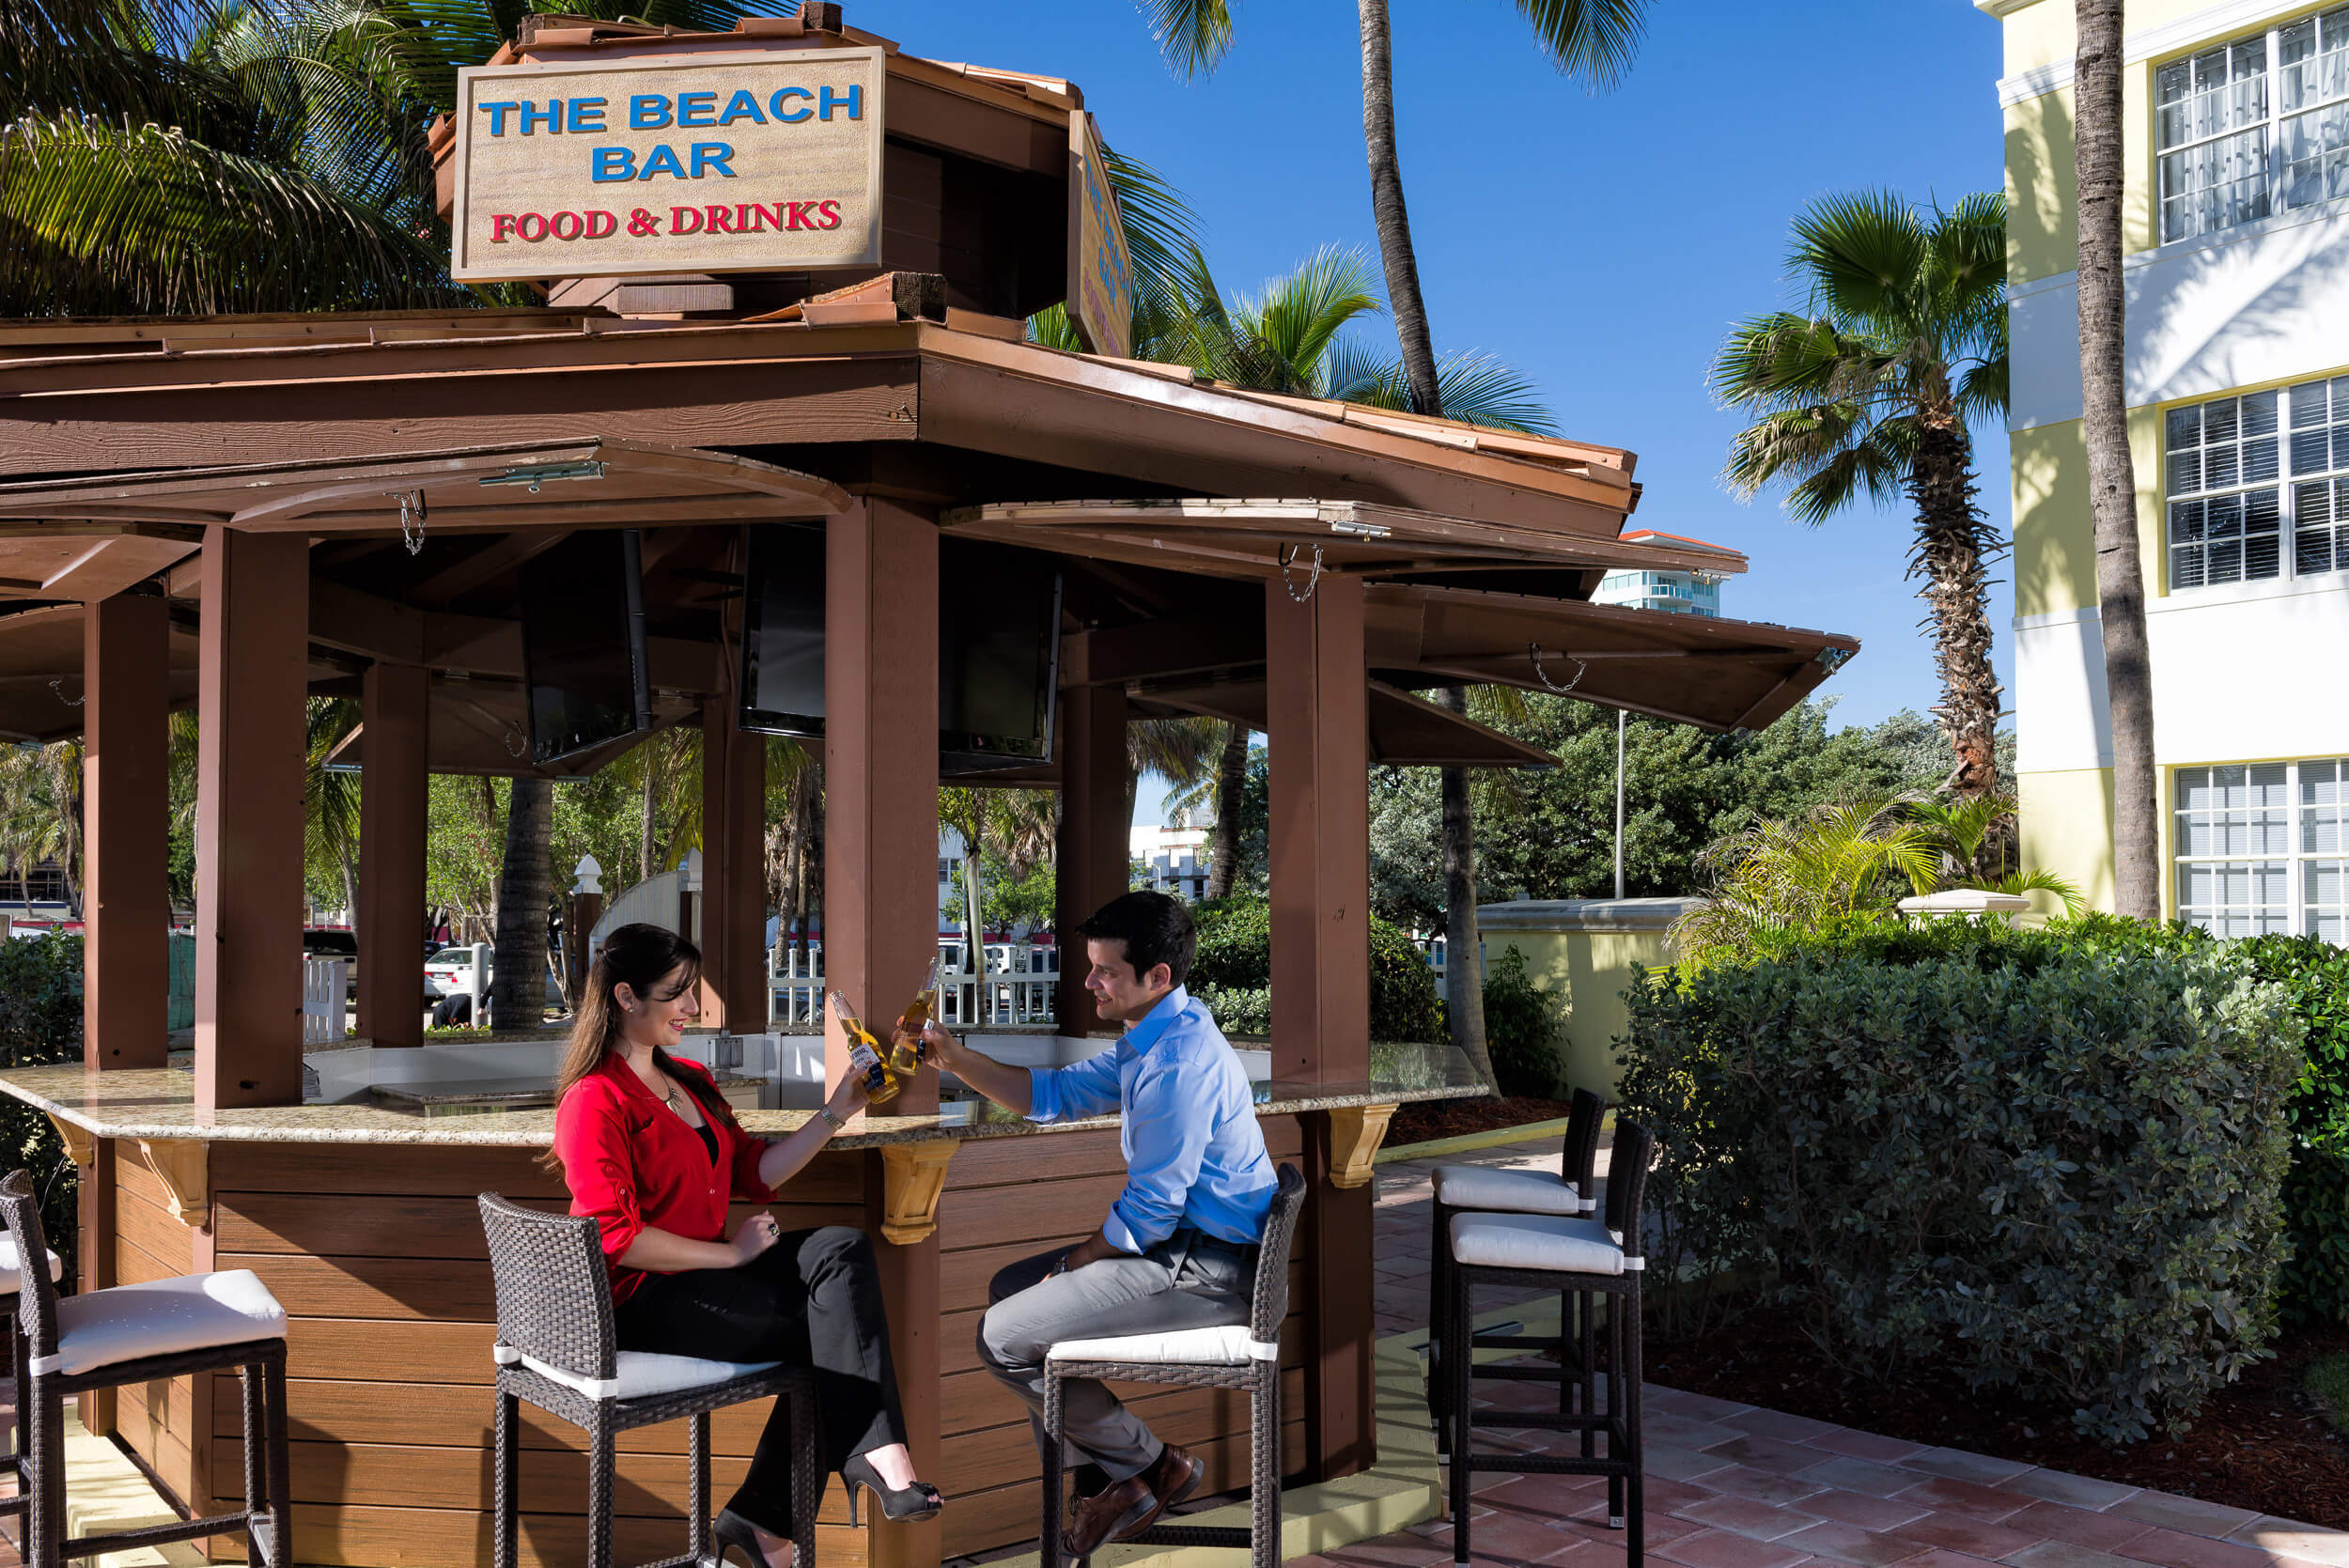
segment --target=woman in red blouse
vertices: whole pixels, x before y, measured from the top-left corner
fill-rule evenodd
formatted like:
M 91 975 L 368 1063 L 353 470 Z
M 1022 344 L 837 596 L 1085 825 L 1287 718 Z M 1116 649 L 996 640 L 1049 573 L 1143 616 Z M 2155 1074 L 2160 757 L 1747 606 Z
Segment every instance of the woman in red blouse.
M 765 1203 L 865 1104 L 860 1080 L 848 1075 L 815 1119 L 780 1142 L 753 1139 L 741 1129 L 705 1068 L 669 1054 L 697 1013 L 698 952 L 689 941 L 660 926 L 631 924 L 612 933 L 593 967 L 562 1070 L 553 1156 L 572 1194 L 571 1212 L 598 1219 L 613 1284 L 620 1348 L 735 1361 L 795 1361 L 816 1369 L 825 1462 L 847 1483 L 853 1521 L 859 1487 L 873 1492 L 892 1520 L 930 1518 L 941 1505 L 937 1490 L 915 1479 L 908 1450 L 873 1250 L 862 1231 L 838 1226 L 783 1234 L 770 1213 L 755 1213 L 729 1241 L 723 1235 L 730 1200 Z M 787 1421 L 779 1403 L 742 1484 L 714 1524 L 722 1546 L 739 1547 L 752 1568 L 789 1568 L 793 1556 Z

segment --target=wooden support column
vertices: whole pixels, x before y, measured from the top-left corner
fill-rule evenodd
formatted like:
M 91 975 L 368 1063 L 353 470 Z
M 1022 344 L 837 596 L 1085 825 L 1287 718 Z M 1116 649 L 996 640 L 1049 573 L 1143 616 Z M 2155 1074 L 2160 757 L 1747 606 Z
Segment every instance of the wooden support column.
M 159 1067 L 167 1065 L 169 965 L 167 888 L 167 613 L 162 597 L 121 595 L 86 605 L 84 731 L 85 912 L 84 1060 L 89 1069 Z
M 870 498 L 829 520 L 827 533 L 824 939 L 827 978 L 884 1038 L 935 955 L 937 933 L 938 536 L 934 520 L 894 502 Z M 874 1236 L 910 1448 L 917 1474 L 936 1475 L 940 1459 L 940 1265 L 937 1235 L 902 1245 L 882 1239 L 886 1185 L 879 1150 L 868 1154 L 869 1231 Z M 872 1524 L 868 1540 L 873 1568 L 932 1568 L 941 1560 L 941 1530 L 936 1520 L 917 1525 Z M 937 1075 L 926 1069 L 886 1109 L 888 1113 L 924 1113 L 937 1109 Z M 846 1063 L 846 1039 L 827 1016 L 826 1083 L 836 1084 Z
M 703 711 L 703 846 L 701 908 L 703 963 L 702 998 L 703 1020 L 739 1033 L 765 1032 L 770 1007 L 764 950 L 765 877 L 764 807 L 767 753 L 765 737 L 738 730 L 733 698 L 722 695 L 706 702 Z
M 364 764 L 359 884 L 358 1033 L 379 1047 L 419 1047 L 423 1042 L 421 959 L 424 955 L 429 675 L 422 667 L 377 662 L 363 676 Z
M 1056 924 L 1061 967 L 1056 1006 L 1059 1031 L 1076 1036 L 1105 1027 L 1082 985 L 1088 968 L 1083 941 L 1074 934 L 1077 925 L 1111 899 L 1128 890 L 1131 853 L 1125 795 L 1127 698 L 1120 687 L 1087 687 L 1069 690 L 1062 695 L 1059 744 L 1063 777 L 1063 807 L 1057 849 Z
M 303 815 L 304 699 L 306 694 L 308 541 L 301 533 L 242 533 L 216 523 L 208 527 L 200 566 L 196 893 L 195 1104 L 202 1110 L 302 1103 L 303 860 L 297 846 Z
M 1273 1070 L 1276 1078 L 1328 1084 L 1363 1081 L 1369 1070 L 1367 702 L 1363 590 L 1360 579 L 1324 577 L 1301 604 L 1279 578 L 1266 585 L 1269 781 L 1268 849 L 1270 888 Z M 1355 1473 L 1375 1462 L 1372 1188 L 1339 1185 L 1346 1162 L 1330 1112 L 1307 1117 L 1315 1343 L 1307 1368 L 1309 1447 L 1317 1480 Z

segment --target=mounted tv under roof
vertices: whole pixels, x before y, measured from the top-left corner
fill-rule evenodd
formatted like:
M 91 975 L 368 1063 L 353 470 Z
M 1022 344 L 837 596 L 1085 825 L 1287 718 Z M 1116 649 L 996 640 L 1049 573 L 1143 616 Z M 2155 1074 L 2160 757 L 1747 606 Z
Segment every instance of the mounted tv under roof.
M 652 728 L 639 535 L 635 530 L 579 532 L 548 551 L 521 577 L 521 610 L 531 761 L 542 767 Z
M 950 537 L 940 544 L 940 764 L 948 772 L 1019 767 L 1049 761 L 1052 754 L 1062 581 L 1046 557 L 1034 552 Z M 820 739 L 824 732 L 824 532 L 820 525 L 780 523 L 749 526 L 739 725 L 746 731 Z

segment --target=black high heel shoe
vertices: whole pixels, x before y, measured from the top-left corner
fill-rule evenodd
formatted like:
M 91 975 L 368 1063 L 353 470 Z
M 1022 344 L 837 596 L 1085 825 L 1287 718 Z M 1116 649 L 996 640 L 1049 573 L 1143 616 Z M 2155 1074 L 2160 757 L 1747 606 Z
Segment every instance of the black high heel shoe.
M 936 1516 L 942 1509 L 942 1496 L 931 1484 L 918 1481 L 906 1489 L 888 1488 L 864 1455 L 856 1453 L 843 1463 L 839 1471 L 847 1488 L 850 1528 L 857 1528 L 859 1489 L 870 1491 L 880 1504 L 885 1518 L 893 1522 L 920 1522 Z
M 717 1545 L 716 1556 L 722 1568 L 730 1563 L 727 1548 L 735 1547 L 739 1549 L 745 1560 L 745 1568 L 770 1568 L 770 1560 L 758 1542 L 755 1529 L 749 1521 L 724 1508 L 712 1521 L 712 1533 Z M 795 1562 L 793 1568 L 808 1568 Z

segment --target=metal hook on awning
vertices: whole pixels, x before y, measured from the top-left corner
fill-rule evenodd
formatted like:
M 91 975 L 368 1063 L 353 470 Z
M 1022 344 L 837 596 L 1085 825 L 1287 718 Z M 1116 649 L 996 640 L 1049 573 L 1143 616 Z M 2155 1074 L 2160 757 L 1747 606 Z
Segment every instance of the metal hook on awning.
M 427 512 L 426 497 L 420 489 L 391 493 L 397 501 L 402 541 L 411 557 L 419 555 L 423 547 Z
M 520 725 L 508 720 L 506 733 L 501 738 L 511 755 L 518 759 L 527 754 L 529 748 L 529 737 Z
M 66 698 L 62 691 L 62 676 L 49 681 L 53 691 L 64 705 L 70 707 L 81 707 L 87 698 Z
M 1572 679 L 1562 687 L 1549 678 L 1544 666 L 1544 651 L 1538 643 L 1528 643 L 1529 657 L 1535 674 L 1542 685 L 1553 692 L 1563 695 L 1572 693 L 1587 671 L 1587 662 L 1570 654 L 1562 652 L 1561 656 L 1570 660 L 1577 664 L 1577 670 Z
M 1314 597 L 1324 566 L 1322 546 L 1316 543 L 1312 546 L 1312 562 L 1308 578 L 1300 593 L 1289 576 L 1289 568 L 1303 547 L 1292 544 L 1281 546 L 1279 550 L 1279 564 L 1283 584 L 1293 600 L 1299 603 L 1307 602 Z

